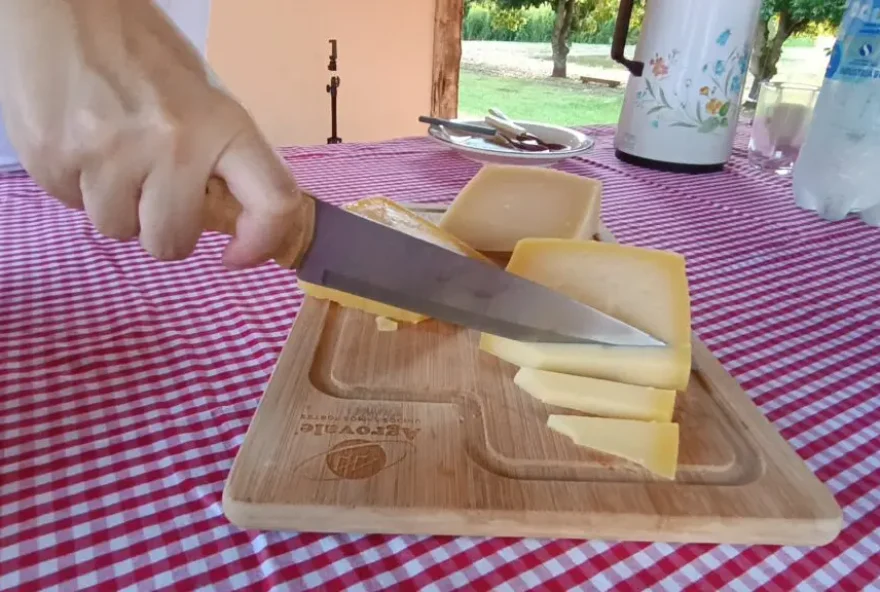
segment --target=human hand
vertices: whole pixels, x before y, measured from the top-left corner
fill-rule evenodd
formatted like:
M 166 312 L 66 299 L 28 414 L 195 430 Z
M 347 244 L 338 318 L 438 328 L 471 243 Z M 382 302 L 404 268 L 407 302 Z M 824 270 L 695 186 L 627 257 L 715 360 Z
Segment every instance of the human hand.
M 138 238 L 144 249 L 160 260 L 184 259 L 193 251 L 203 229 L 203 208 L 206 184 L 212 175 L 222 178 L 242 207 L 233 238 L 224 254 L 224 263 L 235 268 L 262 263 L 289 234 L 308 210 L 296 183 L 246 111 L 223 90 L 212 85 L 200 55 L 149 0 L 42 0 L 38 2 L 0 0 L 0 99 L 9 136 L 25 169 L 47 192 L 72 208 L 84 209 L 100 234 L 123 241 Z

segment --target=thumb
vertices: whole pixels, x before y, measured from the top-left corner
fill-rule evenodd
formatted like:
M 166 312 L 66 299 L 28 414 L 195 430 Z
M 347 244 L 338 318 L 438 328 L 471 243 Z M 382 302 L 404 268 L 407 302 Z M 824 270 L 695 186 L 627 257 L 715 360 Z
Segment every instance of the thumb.
M 237 220 L 235 235 L 226 248 L 223 259 L 226 266 L 234 268 L 251 267 L 266 261 L 283 243 L 298 242 L 298 237 L 290 235 L 303 233 L 307 225 L 304 217 L 307 211 L 306 199 L 300 192 L 296 182 L 281 159 L 255 128 L 250 127 L 231 142 L 220 156 L 215 167 L 216 174 L 224 179 L 230 191 L 243 208 Z

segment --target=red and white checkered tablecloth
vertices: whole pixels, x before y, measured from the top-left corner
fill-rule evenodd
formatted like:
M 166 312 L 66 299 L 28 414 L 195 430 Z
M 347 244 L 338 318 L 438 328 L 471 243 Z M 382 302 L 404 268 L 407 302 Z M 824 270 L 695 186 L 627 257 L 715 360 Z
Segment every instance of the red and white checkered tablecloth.
M 220 491 L 301 301 L 294 275 L 271 264 L 239 273 L 221 268 L 219 255 L 226 238 L 206 234 L 191 259 L 171 264 L 153 261 L 134 244 L 120 244 L 100 237 L 82 214 L 64 209 L 22 175 L 0 176 L 0 590 L 148 589 L 383 589 L 608 590 L 682 589 L 855 590 L 880 586 L 880 230 L 851 220 L 831 224 L 793 206 L 789 181 L 750 170 L 744 160 L 745 134 L 741 129 L 730 167 L 723 173 L 695 177 L 649 172 L 614 159 L 609 128 L 593 128 L 598 147 L 586 157 L 567 161 L 558 168 L 604 181 L 604 220 L 622 242 L 677 251 L 687 256 L 695 329 L 844 507 L 845 529 L 832 545 L 816 548 L 611 543 L 592 541 L 305 534 L 243 531 L 229 524 L 221 513 Z M 376 144 L 286 149 L 281 151 L 302 185 L 336 204 L 379 193 L 408 202 L 449 202 L 479 167 L 422 137 Z

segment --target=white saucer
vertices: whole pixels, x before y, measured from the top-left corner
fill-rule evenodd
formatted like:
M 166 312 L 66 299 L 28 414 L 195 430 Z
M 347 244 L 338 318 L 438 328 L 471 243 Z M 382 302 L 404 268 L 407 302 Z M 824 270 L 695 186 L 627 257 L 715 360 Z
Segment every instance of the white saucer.
M 514 122 L 546 142 L 560 144 L 568 147 L 567 149 L 548 152 L 526 152 L 496 144 L 482 137 L 455 130 L 444 128 L 451 140 L 447 139 L 437 126 L 431 125 L 428 130 L 429 135 L 436 141 L 458 152 L 465 157 L 478 162 L 486 163 L 536 166 L 549 166 L 571 157 L 581 155 L 592 149 L 595 142 L 592 138 L 578 131 L 564 127 L 525 121 Z M 483 125 L 487 125 L 481 120 L 455 119 L 456 122 Z

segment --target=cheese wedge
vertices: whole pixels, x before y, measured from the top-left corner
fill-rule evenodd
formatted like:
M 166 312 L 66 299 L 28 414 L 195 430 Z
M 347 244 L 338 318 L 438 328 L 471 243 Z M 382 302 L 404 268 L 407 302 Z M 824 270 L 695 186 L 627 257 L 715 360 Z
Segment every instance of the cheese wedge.
M 401 205 L 386 197 L 378 196 L 363 199 L 344 206 L 346 210 L 436 245 L 472 258 L 488 261 L 487 257 L 482 254 L 462 240 Z
M 369 219 L 431 243 L 472 258 L 488 261 L 490 260 L 478 252 L 456 237 L 440 229 L 435 225 L 402 206 L 387 198 L 379 196 L 363 199 L 345 206 L 345 209 Z M 345 307 L 359 309 L 375 315 L 402 322 L 417 323 L 427 319 L 425 315 L 308 282 L 299 279 L 299 286 L 309 296 L 333 301 Z
M 378 316 L 375 319 L 377 330 L 383 332 L 396 331 L 398 328 L 398 324 L 397 322 L 386 317 Z
M 598 232 L 602 186 L 600 181 L 560 171 L 545 168 L 490 164 L 482 167 L 456 197 L 439 222 L 439 226 L 479 251 L 511 253 L 518 241 L 525 238 L 543 238 L 592 239 Z
M 631 461 L 666 479 L 674 479 L 677 469 L 679 449 L 679 425 L 675 423 L 659 422 L 648 422 L 636 420 L 564 415 L 550 415 L 547 422 L 549 428 L 569 438 L 576 444 Z
M 663 389 L 685 390 L 689 381 L 691 365 L 691 338 L 690 303 L 684 258 L 674 253 L 603 242 L 556 239 L 524 239 L 517 244 L 507 268 L 510 272 L 554 289 L 638 328 L 665 342 L 669 346 L 660 348 L 619 347 L 591 344 L 525 343 L 483 333 L 481 337 L 480 349 L 518 366 L 585 376 Z
M 674 411 L 676 394 L 674 390 L 657 389 L 586 377 L 526 368 L 521 368 L 514 377 L 514 383 L 532 396 L 544 403 L 606 417 L 650 421 L 671 422 Z

